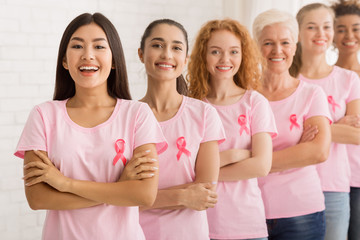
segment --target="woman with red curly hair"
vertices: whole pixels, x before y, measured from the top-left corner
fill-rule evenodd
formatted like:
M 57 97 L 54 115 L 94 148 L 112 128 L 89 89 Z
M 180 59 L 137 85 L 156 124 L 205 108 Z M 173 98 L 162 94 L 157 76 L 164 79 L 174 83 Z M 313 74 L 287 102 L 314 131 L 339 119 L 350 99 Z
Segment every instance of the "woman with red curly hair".
M 190 84 L 189 91 L 191 96 L 208 102 L 216 108 L 221 118 L 227 136 L 225 142 L 220 145 L 220 167 L 219 181 L 217 186 L 218 202 L 214 208 L 207 211 L 211 239 L 267 239 L 267 231 L 264 208 L 257 180 L 258 177 L 267 175 L 271 167 L 272 151 L 271 135 L 276 135 L 276 128 L 272 112 L 268 102 L 263 96 L 254 90 L 260 85 L 262 59 L 256 45 L 251 38 L 246 28 L 233 19 L 208 21 L 199 31 L 190 59 L 188 67 L 188 79 Z
M 335 13 L 335 23 L 334 46 L 338 49 L 339 55 L 336 64 L 337 66 L 354 71 L 360 76 L 360 64 L 358 58 L 358 54 L 360 47 L 360 2 L 355 0 L 342 0 L 337 3 L 333 4 L 332 7 Z M 348 233 L 348 240 L 360 239 L 360 173 L 360 147 L 357 145 L 350 144 L 346 146 L 351 170 L 350 191 L 350 221 Z M 340 120 L 341 123 L 358 128 L 360 127 L 360 116 L 354 114 L 352 115 L 347 115 Z

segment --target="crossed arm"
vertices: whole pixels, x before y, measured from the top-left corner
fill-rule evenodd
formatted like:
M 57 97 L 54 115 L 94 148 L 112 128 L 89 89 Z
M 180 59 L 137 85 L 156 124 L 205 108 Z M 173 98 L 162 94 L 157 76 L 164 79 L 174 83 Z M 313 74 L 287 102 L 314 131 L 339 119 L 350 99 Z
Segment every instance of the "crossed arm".
M 24 159 L 24 169 L 25 191 L 28 202 L 32 209 L 43 209 L 62 210 L 84 208 L 93 206 L 104 203 L 113 205 L 124 206 L 152 205 L 156 197 L 158 182 L 158 171 L 154 170 L 151 178 L 140 180 L 134 180 L 105 183 L 77 180 L 66 177 L 55 167 L 47 156 L 47 152 L 33 151 L 26 151 Z M 156 149 L 154 144 L 145 144 L 135 149 L 133 158 L 138 158 L 157 159 Z M 152 167 L 157 167 L 159 162 L 150 160 Z
M 195 172 L 196 177 L 194 181 L 186 184 L 175 186 L 165 189 L 159 189 L 154 204 L 150 207 L 141 206 L 140 210 L 154 209 L 158 208 L 165 209 L 177 209 L 190 208 L 196 210 L 204 210 L 210 207 L 214 207 L 217 201 L 217 195 L 215 190 L 219 172 L 219 158 L 218 141 L 211 141 L 209 142 L 201 143 L 198 154 L 196 159 Z M 140 165 L 139 161 L 134 159 L 133 163 L 127 165 L 124 171 L 127 176 L 132 179 L 151 177 L 146 174 L 148 169 L 146 163 Z
M 346 115 L 337 122 L 331 125 L 332 140 L 333 142 L 345 144 L 351 144 L 360 145 L 360 99 L 349 102 L 346 106 Z

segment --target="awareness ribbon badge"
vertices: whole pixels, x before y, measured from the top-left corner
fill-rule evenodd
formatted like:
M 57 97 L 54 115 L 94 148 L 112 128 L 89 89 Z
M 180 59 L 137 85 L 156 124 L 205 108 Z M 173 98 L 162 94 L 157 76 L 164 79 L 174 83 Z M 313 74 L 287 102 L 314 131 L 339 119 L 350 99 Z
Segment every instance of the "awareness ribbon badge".
M 328 96 L 328 103 L 332 105 L 332 109 L 335 114 L 335 107 L 341 108 L 340 107 L 340 105 L 336 103 L 332 96 Z
M 296 114 L 292 114 L 290 117 L 290 123 L 291 121 L 290 130 L 292 130 L 294 126 L 298 128 L 300 128 L 300 126 L 297 122 L 297 119 Z
M 250 135 L 249 130 L 247 126 L 247 120 L 246 115 L 239 115 L 238 119 L 238 123 L 240 126 L 240 134 L 241 136 L 244 130 L 249 136 L 249 133 Z
M 186 149 L 186 142 L 184 137 L 180 137 L 176 140 L 176 144 L 179 151 L 178 152 L 176 156 L 178 161 L 179 161 L 180 158 L 182 154 L 183 153 L 187 155 L 189 157 L 191 156 L 191 152 Z
M 125 141 L 122 139 L 118 139 L 115 143 L 115 148 L 117 155 L 114 157 L 113 162 L 114 167 L 115 165 L 118 161 L 120 159 L 122 160 L 124 167 L 126 163 L 126 159 L 123 154 L 125 149 Z

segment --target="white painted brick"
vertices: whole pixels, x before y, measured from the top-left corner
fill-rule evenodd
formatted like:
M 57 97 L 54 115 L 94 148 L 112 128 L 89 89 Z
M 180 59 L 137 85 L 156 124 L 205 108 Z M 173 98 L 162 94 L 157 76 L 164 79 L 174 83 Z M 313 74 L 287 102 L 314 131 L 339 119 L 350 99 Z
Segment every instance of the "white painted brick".
M 20 26 L 19 22 L 14 21 L 12 20 L 4 19 L 0 19 L 0 32 L 4 33 L 9 32 L 18 32 L 20 30 Z

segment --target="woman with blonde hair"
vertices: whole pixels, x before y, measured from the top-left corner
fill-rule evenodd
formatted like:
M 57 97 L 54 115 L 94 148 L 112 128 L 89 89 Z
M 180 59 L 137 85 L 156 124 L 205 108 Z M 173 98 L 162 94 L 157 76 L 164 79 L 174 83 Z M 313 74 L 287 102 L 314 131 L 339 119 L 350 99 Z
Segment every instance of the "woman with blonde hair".
M 208 21 L 199 31 L 190 58 L 188 69 L 189 91 L 191 96 L 208 102 L 216 108 L 224 126 L 227 138 L 225 142 L 220 145 L 220 168 L 219 181 L 217 186 L 218 202 L 214 208 L 207 211 L 211 239 L 266 239 L 267 233 L 264 208 L 259 187 L 257 181 L 257 177 L 266 176 L 271 168 L 272 150 L 271 135 L 275 136 L 277 131 L 269 104 L 263 96 L 254 90 L 260 85 L 261 71 L 259 64 L 262 60 L 260 54 L 247 29 L 235 20 L 227 19 Z
M 342 0 L 333 4 L 332 7 L 335 13 L 335 26 L 334 44 L 337 49 L 339 54 L 336 64 L 337 66 L 354 71 L 360 76 L 360 64 L 358 59 L 358 55 L 360 47 L 360 2 L 356 0 Z M 350 191 L 350 220 L 348 234 L 348 240 L 360 239 L 360 158 L 360 147 L 357 145 L 349 144 L 347 147 L 348 156 L 351 170 Z M 347 115 L 337 122 L 359 128 L 360 126 L 360 116 L 358 115 Z
M 294 58 L 294 62 L 292 68 L 292 75 L 299 78 L 303 82 L 307 82 L 321 86 L 326 94 L 326 98 L 333 122 L 331 129 L 331 138 L 332 142 L 329 157 L 325 163 L 318 165 L 317 169 L 322 183 L 322 187 L 325 197 L 326 234 L 325 239 L 332 239 L 337 240 L 346 239 L 349 223 L 349 213 L 350 169 L 346 146 L 345 144 L 360 144 L 360 132 L 359 128 L 344 124 L 342 120 L 344 116 L 360 114 L 360 82 L 356 73 L 337 66 L 330 66 L 326 61 L 326 51 L 333 42 L 334 32 L 333 26 L 334 20 L 334 11 L 329 7 L 320 3 L 315 3 L 304 6 L 300 9 L 296 16 L 299 27 L 299 48 Z
M 271 170 L 268 176 L 259 178 L 259 184 L 264 202 L 269 235 L 269 239 L 283 240 L 292 239 L 306 240 L 323 239 L 325 234 L 324 205 L 324 197 L 322 192 L 320 179 L 316 170 L 316 164 L 325 161 L 329 153 L 330 141 L 330 131 L 329 120 L 330 116 L 324 93 L 320 87 L 302 82 L 295 78 L 290 76 L 289 71 L 296 49 L 296 44 L 298 37 L 298 29 L 296 19 L 288 13 L 277 10 L 269 10 L 258 15 L 253 24 L 253 34 L 266 62 L 266 67 L 263 73 L 263 84 L 259 90 L 269 101 L 274 114 L 279 136 L 273 139 L 273 158 Z

